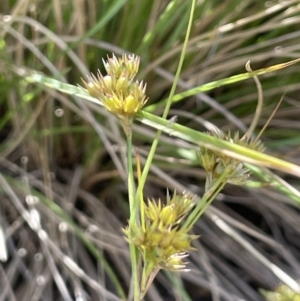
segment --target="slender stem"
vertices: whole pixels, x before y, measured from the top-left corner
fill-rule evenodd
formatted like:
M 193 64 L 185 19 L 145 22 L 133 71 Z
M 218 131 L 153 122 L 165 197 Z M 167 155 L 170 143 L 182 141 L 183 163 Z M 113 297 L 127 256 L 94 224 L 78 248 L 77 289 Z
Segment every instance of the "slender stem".
M 162 130 L 158 130 L 152 145 L 144 168 L 140 179 L 139 180 L 138 189 L 137 193 L 135 197 L 135 205 L 132 199 L 132 209 L 130 221 L 134 218 L 132 215 L 136 216 L 138 205 L 139 200 L 141 200 L 143 190 L 156 150 Z M 187 30 L 186 35 L 177 70 L 175 77 L 167 103 L 162 118 L 166 119 L 170 109 L 172 102 L 172 98 L 175 92 L 176 87 L 178 82 L 185 55 L 192 26 L 193 14 L 195 9 L 195 5 L 196 1 L 192 0 L 192 4 L 190 16 Z M 144 288 L 144 278 L 143 285 L 142 299 L 148 289 L 156 274 L 154 274 L 152 280 L 149 279 L 148 285 Z M 139 290 L 139 283 L 137 282 L 134 285 L 134 298 L 136 298 L 136 291 Z M 134 281 L 137 281 L 138 273 L 136 265 L 136 272 L 132 264 L 132 271 L 137 274 L 133 276 Z M 133 250 L 130 251 L 131 255 L 131 260 L 137 259 L 133 258 Z M 143 269 L 143 277 L 145 277 L 144 273 L 148 272 Z M 139 301 L 141 300 L 135 299 L 133 301 Z
M 139 200 L 141 199 L 142 193 L 150 168 L 159 140 L 162 130 L 157 131 L 157 132 L 150 151 L 141 177 L 139 182 L 138 189 L 136 196 L 134 198 L 134 191 L 132 163 L 132 142 L 131 135 L 127 135 L 127 152 L 128 174 L 128 186 L 130 209 L 130 223 L 136 223 L 137 212 Z M 188 43 L 190 33 L 192 26 L 192 17 L 195 9 L 195 5 L 196 1 L 192 0 L 192 4 L 190 16 L 187 30 L 186 35 L 177 70 L 175 77 L 167 103 L 162 117 L 166 119 L 170 109 L 172 102 L 172 98 L 175 93 L 175 91 L 179 78 Z M 138 266 L 137 249 L 130 243 L 130 253 L 132 265 L 132 269 L 134 285 L 134 301 L 139 301 L 139 291 L 140 289 L 138 279 Z
M 156 276 L 159 270 L 160 270 L 159 267 L 152 265 L 154 264 L 149 265 L 149 261 L 148 263 L 146 259 L 144 259 L 145 265 L 143 269 L 141 285 L 141 290 L 140 301 L 143 299 L 149 288 Z
M 133 173 L 132 154 L 132 134 L 127 135 L 127 161 L 128 183 L 128 193 L 130 213 L 130 223 L 137 224 L 136 215 L 136 208 L 139 207 L 135 204 L 135 198 L 134 177 Z M 133 291 L 134 301 L 139 301 L 139 297 L 140 291 L 138 273 L 138 255 L 137 250 L 133 243 L 129 243 L 130 255 L 132 269 L 133 285 Z
M 262 112 L 263 106 L 263 92 L 261 84 L 259 78 L 256 76 L 253 77 L 253 78 L 256 84 L 258 93 L 258 101 L 255 113 L 249 128 L 243 137 L 244 138 L 248 139 L 251 138 L 259 120 Z M 250 59 L 246 64 L 246 69 L 248 72 L 252 72 L 253 71 L 250 66 Z
M 180 58 L 177 69 L 173 84 L 164 110 L 162 118 L 166 119 L 170 109 L 172 103 L 172 99 L 175 93 L 175 92 L 181 71 L 186 51 L 188 44 L 190 33 L 192 28 L 193 16 L 195 8 L 196 2 L 195 0 L 192 0 L 191 10 L 187 29 Z M 156 134 L 155 138 L 152 144 L 142 175 L 138 188 L 137 192 L 136 199 L 139 199 L 139 195 L 142 193 L 146 180 L 150 168 L 159 140 L 162 130 L 158 130 Z
M 139 196 L 139 203 L 140 217 L 140 221 L 142 229 L 145 233 L 146 228 L 145 221 L 145 206 L 143 194 L 142 192 Z M 137 173 L 138 185 L 139 185 L 141 177 L 141 170 L 140 157 L 137 153 L 136 158 Z
M 221 190 L 222 190 L 226 183 L 225 178 L 227 174 L 224 172 L 213 184 L 212 186 L 208 188 L 203 196 L 195 208 L 188 217 L 184 224 L 182 228 L 186 229 L 190 229 L 205 211 L 207 208 L 212 202 L 216 197 Z
M 128 192 L 129 202 L 130 214 L 131 216 L 134 205 L 134 177 L 133 173 L 132 152 L 132 137 L 131 135 L 127 135 L 127 163 L 128 181 Z

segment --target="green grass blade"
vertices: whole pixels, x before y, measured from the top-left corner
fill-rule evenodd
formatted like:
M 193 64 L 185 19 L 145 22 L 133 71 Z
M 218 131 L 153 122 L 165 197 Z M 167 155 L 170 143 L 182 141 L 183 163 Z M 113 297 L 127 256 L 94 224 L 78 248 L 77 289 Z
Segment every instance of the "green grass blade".
M 203 147 L 220 152 L 227 156 L 234 158 L 238 160 L 260 166 L 263 166 L 280 170 L 300 177 L 300 167 L 296 165 L 269 155 L 252 150 L 217 138 L 201 132 L 199 132 L 179 124 L 173 123 L 151 114 L 147 112 L 139 112 L 136 118 L 143 123 L 160 130 L 172 136 L 177 137 Z
M 71 48 L 74 48 L 80 44 L 85 39 L 94 35 L 105 27 L 110 20 L 117 14 L 127 1 L 128 0 L 118 0 L 104 13 L 102 18 L 100 18 L 98 22 L 89 30 L 77 41 L 73 44 L 72 43 Z
M 245 148 L 219 139 L 183 126 L 175 123 L 172 124 L 167 120 L 144 111 L 137 114 L 137 119 L 146 124 L 156 129 L 161 130 L 166 133 L 212 150 L 222 151 L 225 154 L 236 159 L 256 165 L 277 169 L 295 175 L 300 176 L 300 167 L 296 165 L 274 157 Z M 47 87 L 55 89 L 61 92 L 80 97 L 98 104 L 102 105 L 100 101 L 88 95 L 85 89 L 61 82 L 37 73 L 33 73 L 25 75 L 24 79 L 31 83 L 39 83 Z M 280 69 L 297 62 L 300 61 L 300 58 L 289 63 L 276 65 L 271 67 L 240 75 L 234 77 L 235 79 L 243 80 L 250 77 Z M 234 82 L 229 78 L 217 82 L 221 85 L 225 83 Z M 204 86 L 213 85 L 213 82 Z
M 260 69 L 255 71 L 245 73 L 236 75 L 223 79 L 204 84 L 204 85 L 197 87 L 191 89 L 175 95 L 172 99 L 173 103 L 179 102 L 185 98 L 195 95 L 199 93 L 209 91 L 219 87 L 227 85 L 248 79 L 253 77 L 272 72 L 285 68 L 293 64 L 300 62 L 300 58 L 286 63 L 274 65 L 269 67 Z M 147 107 L 146 110 L 148 112 L 152 112 L 157 109 L 165 106 L 168 100 L 164 98 L 159 104 L 155 104 Z

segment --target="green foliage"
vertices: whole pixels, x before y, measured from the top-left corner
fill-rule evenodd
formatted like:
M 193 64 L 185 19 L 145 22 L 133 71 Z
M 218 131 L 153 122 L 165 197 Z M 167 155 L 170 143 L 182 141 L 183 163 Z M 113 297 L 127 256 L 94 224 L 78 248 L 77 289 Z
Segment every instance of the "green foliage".
M 131 288 L 129 260 L 136 263 L 136 280 L 139 275 L 137 256 L 139 250 L 145 259 L 146 272 L 141 280 L 144 295 L 160 268 L 185 267 L 187 251 L 191 259 L 192 272 L 168 275 L 161 273 L 145 300 L 164 300 L 175 295 L 178 300 L 202 299 L 206 292 L 215 300 L 263 300 L 251 283 L 270 288 L 280 279 L 295 291 L 300 287 L 290 275 L 296 275 L 299 264 L 294 238 L 299 236 L 299 164 L 298 151 L 299 106 L 298 101 L 299 79 L 299 1 L 196 1 L 192 22 L 190 16 L 192 1 L 178 0 L 138 1 L 134 0 L 48 1 L 2 0 L 0 6 L 0 125 L 1 187 L 0 222 L 9 240 L 9 261 L 3 265 L 5 278 L 10 281 L 10 289 L 5 289 L 0 280 L 0 290 L 5 298 L 20 300 L 37 299 L 47 292 L 61 295 L 64 300 L 72 300 L 74 295 L 91 299 L 124 300 Z M 134 91 L 138 96 L 134 101 L 118 96 L 124 102 L 103 103 L 101 97 L 78 86 L 89 74 L 106 73 L 101 62 L 114 54 L 116 59 L 130 53 L 141 57 L 137 79 L 147 83 L 147 88 L 136 85 Z M 166 187 L 177 192 L 190 191 L 195 198 L 195 206 L 188 215 L 178 213 L 165 195 Z M 252 80 L 259 76 L 264 98 L 263 107 L 253 134 L 242 139 L 257 114 L 257 86 Z M 250 145 L 271 116 L 282 94 L 285 99 L 260 138 L 266 147 L 266 153 L 256 144 Z M 119 126 L 120 115 L 129 110 L 132 139 L 125 138 Z M 30 282 L 15 282 L 9 274 L 17 261 L 19 265 L 15 276 L 18 280 L 31 275 Z M 128 217 L 131 230 L 126 232 L 131 245 L 129 253 L 122 236 Z M 282 301 L 283 294 L 269 292 L 265 297 Z M 162 237 L 168 234 L 174 249 L 165 247 Z M 238 179 L 242 186 L 224 186 L 230 177 L 234 184 Z M 160 242 L 158 248 L 152 244 L 149 253 L 149 239 Z M 245 63 L 250 60 L 253 71 L 246 72 Z M 163 286 L 169 291 L 168 297 L 156 288 Z M 40 279 L 45 274 L 43 286 L 31 279 Z M 144 224 L 131 223 L 137 215 Z M 45 260 L 40 262 L 34 254 L 42 254 Z M 142 211 L 144 196 L 150 200 Z M 0 255 L 6 252 L 0 240 Z M 25 249 L 27 253 L 25 260 L 19 258 Z M 107 111 L 117 111 L 117 119 Z M 226 176 L 226 166 L 234 167 Z M 163 221 L 172 222 L 168 230 Z M 218 201 L 206 210 L 216 197 Z M 145 108 L 145 92 L 149 100 Z M 227 136 L 231 133 L 239 132 L 238 136 Z M 290 295 L 296 300 L 297 295 L 289 291 Z M 131 233 L 137 233 L 138 243 Z M 90 77 L 91 82 L 100 78 Z M 200 147 L 200 159 L 196 157 Z M 25 266 L 27 276 L 22 275 Z
M 267 301 L 296 301 L 300 300 L 300 294 L 295 292 L 285 285 L 281 285 L 276 288 L 276 291 L 272 292 L 266 291 L 262 291 L 263 295 L 265 296 Z

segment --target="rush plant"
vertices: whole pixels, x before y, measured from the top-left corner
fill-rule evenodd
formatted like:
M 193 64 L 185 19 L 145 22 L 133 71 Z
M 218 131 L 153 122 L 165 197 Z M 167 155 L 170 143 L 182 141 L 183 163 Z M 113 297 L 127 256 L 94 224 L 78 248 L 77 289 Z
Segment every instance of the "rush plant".
M 300 196 L 297 178 L 300 174 L 297 152 L 299 143 L 298 126 L 298 102 L 287 97 L 283 112 L 263 136 L 256 131 L 267 126 L 275 111 L 274 104 L 280 96 L 299 89 L 297 65 L 286 68 L 300 61 L 298 49 L 299 0 L 267 2 L 230 0 L 226 1 L 160 1 L 75 1 L 39 0 L 50 6 L 46 9 L 28 1 L 2 0 L 6 8 L 13 2 L 15 9 L 8 15 L 0 16 L 0 84 L 3 108 L 0 125 L 5 137 L 0 146 L 1 157 L 0 164 L 1 203 L 10 222 L 8 229 L 8 253 L 5 247 L 5 237 L 0 229 L 0 260 L 7 260 L 9 251 L 11 259 L 4 274 L 1 265 L 0 276 L 11 281 L 0 281 L 0 294 L 4 299 L 23 300 L 43 298 L 44 292 L 53 288 L 66 300 L 80 299 L 158 301 L 151 290 L 158 283 L 168 285 L 179 300 L 190 301 L 191 297 L 183 286 L 190 281 L 198 288 L 203 285 L 215 300 L 261 300 L 262 296 L 247 282 L 259 283 L 267 299 L 296 300 L 299 296 L 297 244 Z M 264 216 L 264 231 L 241 216 L 237 218 L 230 206 L 231 195 L 243 206 Z M 27 249 L 37 251 L 29 260 L 21 259 Z M 285 246 L 283 232 L 295 245 L 295 249 Z M 278 287 L 278 292 L 268 292 L 276 281 L 284 284 Z M 291 184 L 278 176 L 287 173 Z M 267 100 L 263 101 L 260 75 Z M 17 264 L 19 274 L 11 275 Z M 250 58 L 257 69 L 250 69 Z M 202 277 L 194 277 L 200 269 Z M 90 30 L 82 28 L 93 23 Z M 276 266 L 274 258 L 281 258 Z M 274 144 L 276 152 L 269 149 Z M 241 270 L 247 277 L 240 277 Z

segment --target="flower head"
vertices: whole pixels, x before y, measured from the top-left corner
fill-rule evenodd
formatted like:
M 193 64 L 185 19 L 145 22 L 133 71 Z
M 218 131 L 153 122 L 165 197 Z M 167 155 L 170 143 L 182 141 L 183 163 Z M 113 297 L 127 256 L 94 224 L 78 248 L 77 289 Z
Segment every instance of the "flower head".
M 137 73 L 139 68 L 140 59 L 138 56 L 122 54 L 122 58 L 118 58 L 113 55 L 111 59 L 109 57 L 107 61 L 103 60 L 103 63 L 108 75 L 109 75 L 116 78 L 117 79 L 122 78 L 126 78 L 128 81 L 133 80 Z
M 299 301 L 300 299 L 300 293 L 293 290 L 286 285 L 284 284 L 280 284 L 274 291 L 270 291 L 260 290 L 262 294 L 266 299 L 268 301 Z
M 89 94 L 94 97 L 100 100 L 100 101 L 108 111 L 115 115 L 120 121 L 126 133 L 131 133 L 131 124 L 133 116 L 144 106 L 147 101 L 147 98 L 145 94 L 146 86 L 143 82 L 133 81 L 138 71 L 140 59 L 137 56 L 124 54 L 121 58 L 117 58 L 113 54 L 112 58 L 108 58 L 106 62 L 103 59 L 104 66 L 107 72 L 107 75 L 103 76 L 99 70 L 96 76 L 92 74 L 86 78 L 88 80 L 82 80 Z
M 163 206 L 160 199 L 156 200 L 158 201 L 148 199 L 148 206 L 145 207 L 145 213 L 147 217 L 151 222 L 156 223 L 160 227 L 172 227 L 179 224 L 190 210 L 192 209 L 195 204 L 194 199 L 190 194 L 177 195 L 175 192 L 171 198 L 168 194 L 166 204 Z
M 122 231 L 125 233 L 127 240 L 134 244 L 143 254 L 144 261 L 151 266 L 171 270 L 185 270 L 186 263 L 182 260 L 187 256 L 187 252 L 193 249 L 190 242 L 199 236 L 189 234 L 187 229 L 180 228 L 180 223 L 186 215 L 194 206 L 194 198 L 187 194 L 179 195 L 175 194 L 171 197 L 167 196 L 167 201 L 164 206 L 159 198 L 158 202 L 153 199 L 148 201 L 148 203 L 145 207 L 145 214 L 146 218 L 144 227 L 136 225 L 130 225 Z
M 204 147 L 200 147 L 200 156 L 202 164 L 208 175 L 208 179 L 212 179 L 213 180 L 218 178 L 224 173 L 226 173 L 225 181 L 233 184 L 240 185 L 244 184 L 247 180 L 249 176 L 249 170 L 245 167 L 243 163 L 224 154 L 220 151 L 210 150 Z M 264 152 L 264 147 L 262 143 L 258 140 L 244 138 L 239 138 L 239 134 L 236 132 L 232 139 L 231 136 L 230 131 L 227 135 L 223 132 L 219 130 L 209 131 L 210 135 L 217 137 L 223 140 L 243 146 L 260 152 Z

